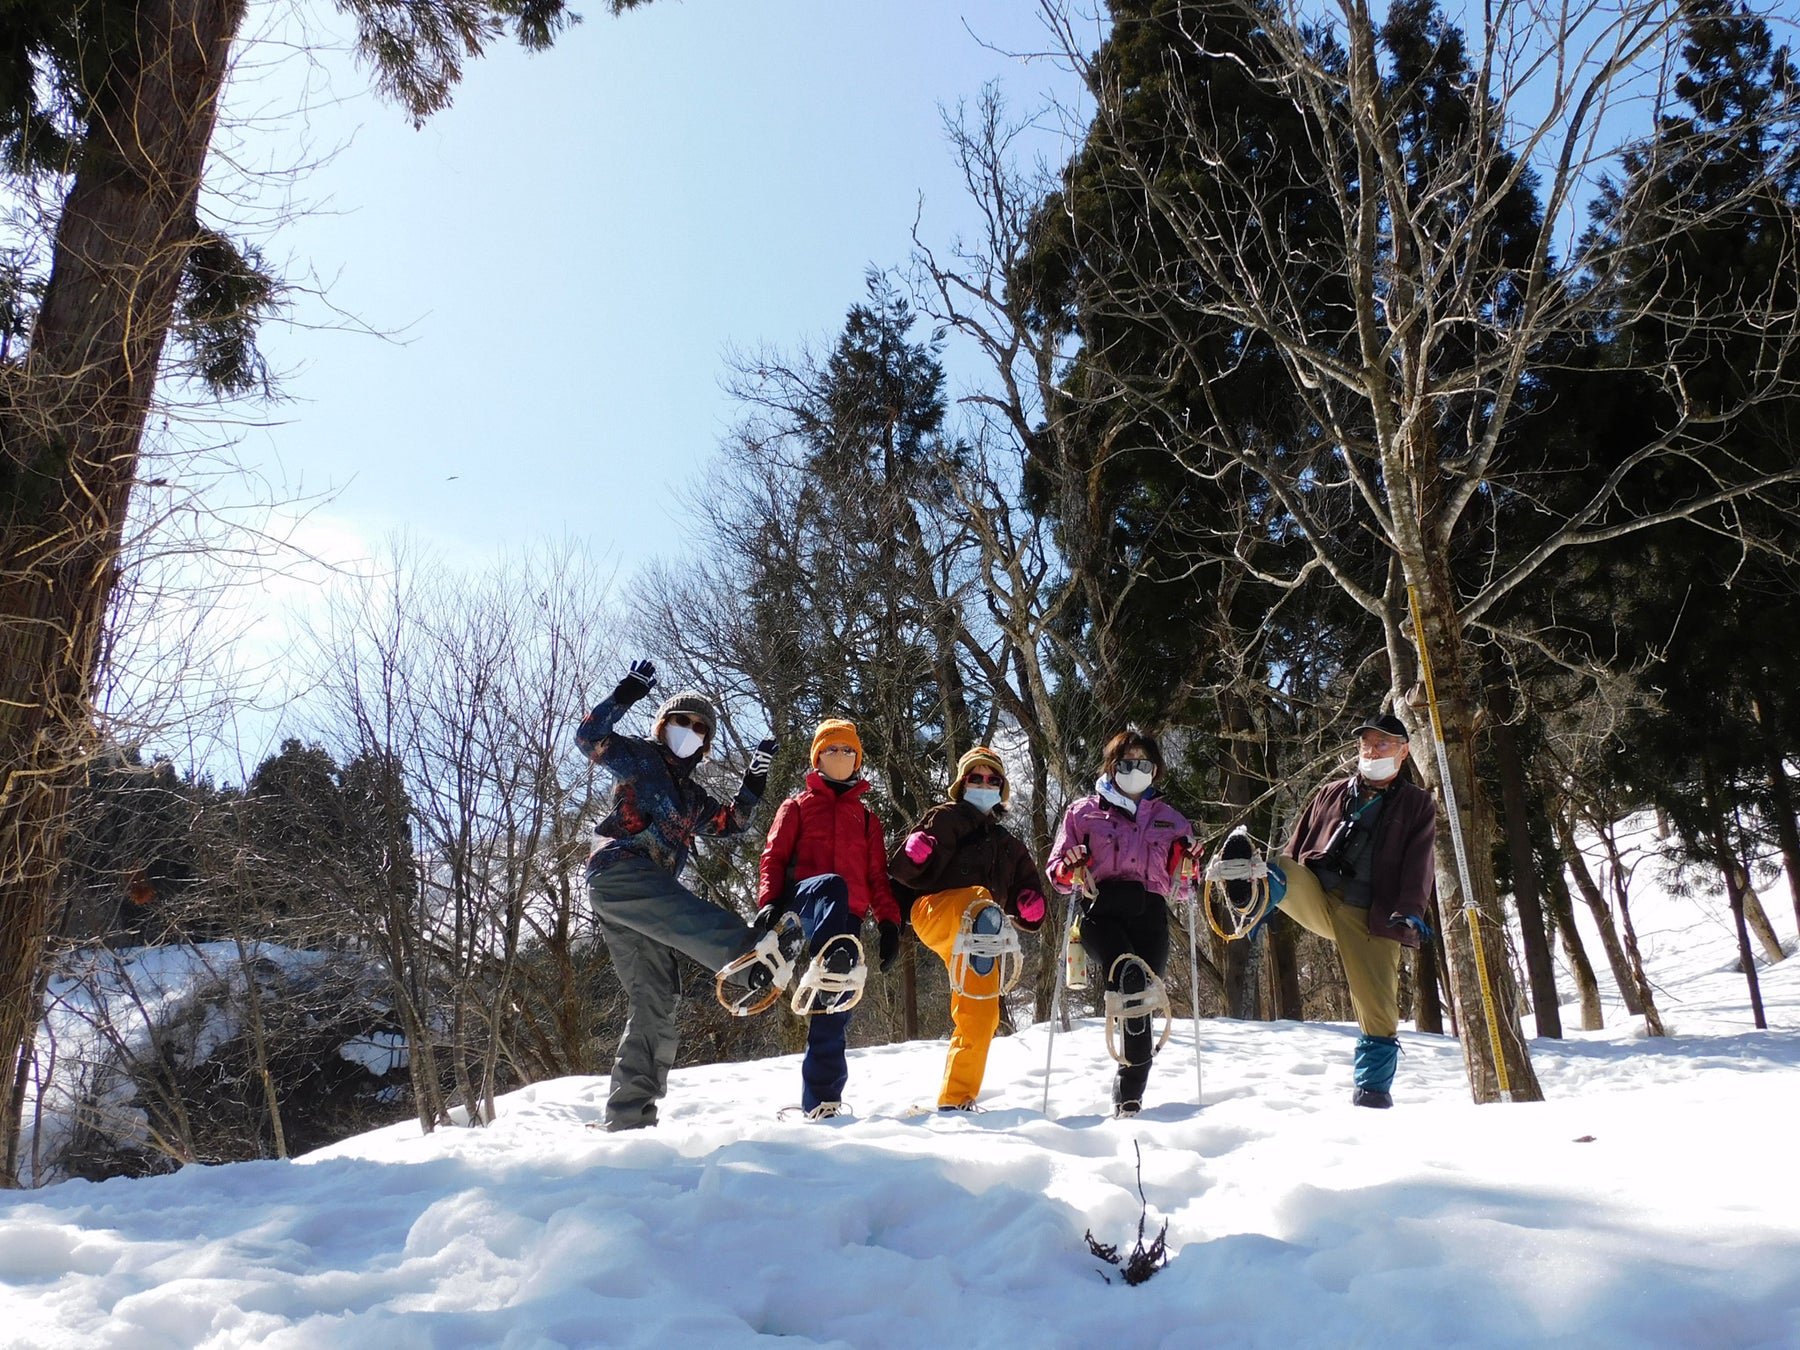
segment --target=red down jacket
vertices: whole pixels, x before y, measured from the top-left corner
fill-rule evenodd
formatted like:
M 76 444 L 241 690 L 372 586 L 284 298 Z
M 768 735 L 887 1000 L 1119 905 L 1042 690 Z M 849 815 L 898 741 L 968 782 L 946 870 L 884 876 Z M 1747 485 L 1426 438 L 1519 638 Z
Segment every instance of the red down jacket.
M 871 785 L 864 779 L 839 794 L 816 769 L 806 774 L 806 788 L 779 806 L 761 857 L 758 908 L 764 908 L 784 892 L 792 882 L 827 874 L 841 875 L 847 884 L 850 909 L 860 917 L 873 910 L 876 919 L 900 923 L 900 910 L 890 888 L 884 833 L 880 820 L 861 800 Z

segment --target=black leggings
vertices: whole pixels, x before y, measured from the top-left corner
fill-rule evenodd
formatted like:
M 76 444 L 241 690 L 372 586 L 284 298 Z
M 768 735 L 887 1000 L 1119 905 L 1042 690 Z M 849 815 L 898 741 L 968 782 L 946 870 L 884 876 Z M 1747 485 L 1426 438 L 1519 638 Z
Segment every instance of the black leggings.
M 1111 974 L 1115 960 L 1124 953 L 1139 957 L 1160 977 L 1165 973 L 1170 952 L 1170 929 L 1165 897 L 1148 892 L 1139 882 L 1109 878 L 1098 883 L 1098 895 L 1081 920 L 1081 943 L 1093 968 L 1106 979 L 1109 991 L 1120 987 Z M 1129 1063 L 1119 1067 L 1114 1088 L 1114 1102 L 1141 1103 L 1153 1053 L 1153 1018 L 1146 1016 L 1127 1021 L 1121 1049 Z

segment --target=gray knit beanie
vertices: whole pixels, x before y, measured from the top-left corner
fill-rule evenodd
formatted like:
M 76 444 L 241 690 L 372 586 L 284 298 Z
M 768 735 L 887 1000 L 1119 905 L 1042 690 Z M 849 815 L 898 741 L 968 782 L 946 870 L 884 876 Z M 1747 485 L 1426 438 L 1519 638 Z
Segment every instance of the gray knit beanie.
M 667 715 L 676 712 L 686 713 L 706 721 L 708 741 L 716 729 L 718 720 L 714 706 L 703 693 L 693 690 L 682 690 L 671 695 L 657 710 L 655 724 L 659 728 Z

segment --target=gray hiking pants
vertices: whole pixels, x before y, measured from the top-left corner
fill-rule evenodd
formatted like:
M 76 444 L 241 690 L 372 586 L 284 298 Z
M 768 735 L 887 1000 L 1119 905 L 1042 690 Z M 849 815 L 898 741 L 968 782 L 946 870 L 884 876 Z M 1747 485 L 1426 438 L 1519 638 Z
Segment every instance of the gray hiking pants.
M 629 1003 L 627 1021 L 616 1055 L 606 1109 L 606 1127 L 613 1131 L 653 1125 L 678 1048 L 677 1012 L 681 975 L 677 953 L 689 956 L 712 973 L 753 946 L 753 931 L 738 916 L 691 893 L 666 871 L 647 860 L 625 853 L 588 877 L 590 904 Z

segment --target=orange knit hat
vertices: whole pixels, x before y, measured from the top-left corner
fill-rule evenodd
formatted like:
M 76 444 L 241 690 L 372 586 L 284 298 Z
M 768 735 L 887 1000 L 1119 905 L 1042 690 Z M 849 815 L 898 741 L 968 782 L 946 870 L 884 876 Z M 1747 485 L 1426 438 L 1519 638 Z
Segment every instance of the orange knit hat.
M 860 771 L 863 760 L 863 747 L 854 722 L 844 719 L 828 718 L 819 725 L 812 742 L 810 757 L 811 768 L 819 768 L 821 752 L 829 745 L 846 744 L 855 750 L 856 758 L 856 770 Z

